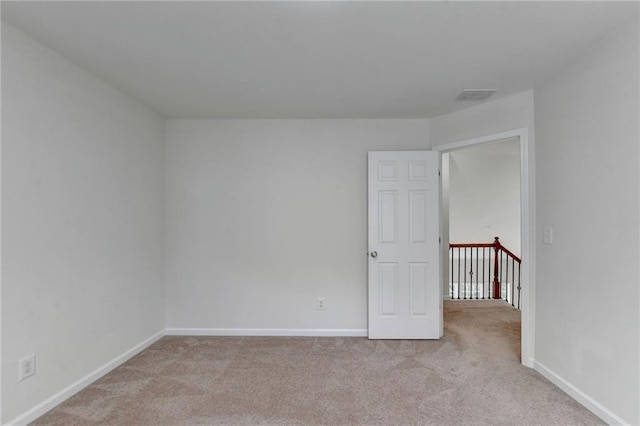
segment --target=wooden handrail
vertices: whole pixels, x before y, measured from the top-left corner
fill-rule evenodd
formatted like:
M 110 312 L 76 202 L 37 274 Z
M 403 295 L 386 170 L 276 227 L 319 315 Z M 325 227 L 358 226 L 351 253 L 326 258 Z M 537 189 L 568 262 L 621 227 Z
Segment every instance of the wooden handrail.
M 496 243 L 499 244 L 500 249 L 505 252 L 508 256 L 513 258 L 516 262 L 521 263 L 521 259 L 508 249 L 502 245 L 499 241 L 499 237 L 495 237 L 494 242 L 492 243 L 453 243 L 449 244 L 450 248 L 485 248 L 496 247 Z
M 470 248 L 474 248 L 478 247 L 483 248 L 494 247 L 495 243 L 451 243 L 449 248 L 466 248 L 464 247 Z
M 503 246 L 501 246 L 501 250 L 505 252 L 508 256 L 514 259 L 517 263 L 521 263 L 521 259 L 514 254 Z

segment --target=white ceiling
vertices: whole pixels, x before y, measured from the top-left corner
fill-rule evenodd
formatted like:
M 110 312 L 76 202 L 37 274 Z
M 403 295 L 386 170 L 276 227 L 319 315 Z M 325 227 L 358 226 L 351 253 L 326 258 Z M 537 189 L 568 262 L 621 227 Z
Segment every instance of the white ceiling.
M 621 22 L 638 13 L 638 2 L 267 2 L 190 2 L 172 1 L 150 2 L 2 2 L 2 19 L 42 42 L 116 87 L 170 118 L 371 118 L 430 117 L 475 105 L 468 102 L 453 102 L 462 89 L 497 89 L 496 98 L 528 89 L 573 58 Z

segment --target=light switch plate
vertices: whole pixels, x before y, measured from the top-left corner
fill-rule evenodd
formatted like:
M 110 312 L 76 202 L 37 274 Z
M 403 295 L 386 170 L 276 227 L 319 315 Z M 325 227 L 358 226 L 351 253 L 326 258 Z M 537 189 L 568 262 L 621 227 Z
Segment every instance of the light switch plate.
M 553 244 L 553 228 L 551 227 L 544 227 L 543 234 L 543 243 L 546 244 Z

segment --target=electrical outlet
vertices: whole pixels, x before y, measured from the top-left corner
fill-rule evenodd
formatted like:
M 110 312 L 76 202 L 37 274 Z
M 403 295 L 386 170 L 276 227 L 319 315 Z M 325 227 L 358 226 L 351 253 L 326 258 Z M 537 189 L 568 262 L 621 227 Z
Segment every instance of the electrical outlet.
M 325 298 L 322 297 L 318 297 L 317 300 L 317 310 L 325 310 Z
M 36 360 L 35 353 L 29 356 L 19 360 L 19 380 L 21 381 L 29 377 L 33 376 L 36 372 Z

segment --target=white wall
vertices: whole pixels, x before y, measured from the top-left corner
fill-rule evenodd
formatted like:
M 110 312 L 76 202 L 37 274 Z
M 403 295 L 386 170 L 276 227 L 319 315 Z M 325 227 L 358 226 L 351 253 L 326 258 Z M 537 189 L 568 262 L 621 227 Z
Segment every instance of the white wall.
M 472 242 L 493 242 L 495 236 L 499 237 L 502 244 L 517 255 L 520 254 L 520 140 L 516 138 L 488 144 L 484 144 L 449 153 L 449 219 L 450 241 L 455 243 Z
M 164 126 L 162 118 L 3 22 L 2 31 L 2 368 L 3 422 L 10 421 L 163 329 L 163 152 Z M 33 353 L 37 355 L 37 374 L 24 381 L 18 382 L 18 359 Z
M 537 187 L 537 218 L 540 231 L 537 236 L 537 289 L 536 358 L 538 368 L 575 389 L 618 418 L 608 417 L 609 421 L 623 420 L 631 424 L 640 424 L 639 320 L 639 138 L 639 62 L 638 17 L 629 25 L 610 35 L 549 81 L 535 88 Z M 554 245 L 543 245 L 541 229 L 551 225 L 554 229 Z
M 167 124 L 166 207 L 167 275 L 166 279 L 167 323 L 168 328 L 247 329 L 366 330 L 367 324 L 367 150 L 429 149 L 427 120 L 169 120 Z M 316 311 L 316 297 L 326 298 L 326 311 Z
M 471 103 L 470 107 L 459 111 L 435 117 L 430 120 L 430 137 L 434 149 L 445 144 L 461 141 L 521 128 L 529 128 L 531 139 L 533 128 L 533 91 L 529 90 L 514 95 L 485 102 L 478 105 Z

